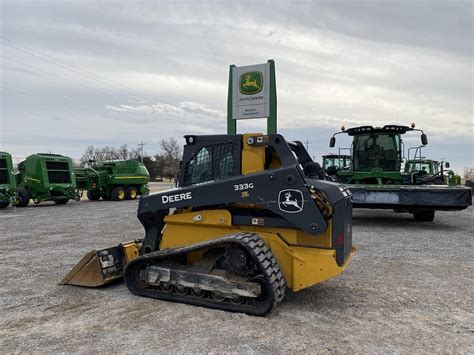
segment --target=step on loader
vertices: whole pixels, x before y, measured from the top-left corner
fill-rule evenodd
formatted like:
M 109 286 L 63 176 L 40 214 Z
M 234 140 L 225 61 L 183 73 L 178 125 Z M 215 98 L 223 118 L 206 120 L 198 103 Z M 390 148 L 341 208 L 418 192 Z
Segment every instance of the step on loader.
M 141 197 L 137 215 L 145 229 L 145 238 L 106 249 L 89 252 L 66 276 L 59 284 L 95 287 L 123 278 L 130 291 L 141 296 L 254 315 L 266 315 L 284 298 L 286 288 L 298 291 L 341 274 L 347 266 L 354 252 L 352 245 L 352 205 L 350 192 L 331 182 L 318 179 L 321 174 L 321 167 L 311 159 L 301 142 L 288 142 L 280 135 L 245 134 L 239 135 L 184 136 L 186 140 L 180 171 L 178 188 Z

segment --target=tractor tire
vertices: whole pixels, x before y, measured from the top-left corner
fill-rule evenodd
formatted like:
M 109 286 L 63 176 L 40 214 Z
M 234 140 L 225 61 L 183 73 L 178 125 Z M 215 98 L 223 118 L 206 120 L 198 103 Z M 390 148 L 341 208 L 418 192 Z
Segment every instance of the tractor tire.
M 54 199 L 55 204 L 60 205 L 62 205 L 68 203 L 69 199 L 70 198 L 56 198 L 58 199 Z
M 122 187 L 117 187 L 112 190 L 112 198 L 110 198 L 114 201 L 121 201 L 125 200 L 126 194 L 125 189 Z
M 94 191 L 87 191 L 87 196 L 88 200 L 92 201 L 96 201 L 100 199 L 100 194 Z
M 136 199 L 138 195 L 138 191 L 137 191 L 136 187 L 131 186 L 126 189 L 126 199 L 129 200 L 134 200 Z
M 427 222 L 432 222 L 434 219 L 435 215 L 435 211 L 431 210 L 420 210 L 422 211 L 417 211 L 413 212 L 413 216 L 416 221 Z
M 28 206 L 30 199 L 30 197 L 26 189 L 20 187 L 19 189 L 18 187 L 16 191 L 18 202 L 17 206 L 20 207 L 24 207 Z
M 0 201 L 0 209 L 3 209 L 9 206 L 10 203 L 5 201 Z

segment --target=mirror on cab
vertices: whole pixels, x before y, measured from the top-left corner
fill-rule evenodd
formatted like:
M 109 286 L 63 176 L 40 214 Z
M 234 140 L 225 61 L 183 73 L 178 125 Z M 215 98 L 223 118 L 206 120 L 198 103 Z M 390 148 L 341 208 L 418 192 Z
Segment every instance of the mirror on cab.
M 336 140 L 337 139 L 333 136 L 334 137 L 331 137 L 329 145 L 331 148 L 335 146 Z
M 450 168 L 450 163 L 448 162 L 446 162 L 445 165 L 446 168 Z
M 421 139 L 422 145 L 426 145 L 428 144 L 428 140 L 426 134 L 422 133 L 421 135 Z

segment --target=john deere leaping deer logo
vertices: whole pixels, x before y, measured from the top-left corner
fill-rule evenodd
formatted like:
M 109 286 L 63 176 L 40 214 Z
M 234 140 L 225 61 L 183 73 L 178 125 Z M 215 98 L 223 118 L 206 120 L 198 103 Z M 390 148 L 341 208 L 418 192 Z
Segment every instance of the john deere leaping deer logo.
M 249 95 L 255 94 L 259 92 L 263 89 L 263 77 L 262 72 L 258 71 L 254 71 L 250 72 L 247 72 L 240 75 L 240 91 L 242 94 Z
M 303 194 L 300 190 L 286 189 L 288 190 L 283 190 L 279 192 L 278 202 L 279 204 L 279 209 L 287 213 L 297 213 L 303 211 L 304 199 Z

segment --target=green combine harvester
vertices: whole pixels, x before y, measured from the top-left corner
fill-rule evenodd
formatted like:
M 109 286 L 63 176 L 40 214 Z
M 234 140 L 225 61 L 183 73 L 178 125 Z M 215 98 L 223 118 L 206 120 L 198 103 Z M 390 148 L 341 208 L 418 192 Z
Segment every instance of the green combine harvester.
M 80 191 L 87 191 L 87 195 L 88 199 L 93 201 L 101 199 L 118 201 L 127 200 L 135 200 L 138 195 L 148 194 L 149 173 L 145 166 L 136 160 L 112 160 L 103 162 L 88 167 L 75 169 L 77 189 Z
M 0 152 L 0 208 L 6 208 L 11 204 L 15 204 L 16 200 L 16 182 L 13 170 L 12 158 L 10 154 L 5 152 Z
M 31 198 L 36 205 L 43 201 L 53 201 L 57 204 L 65 204 L 71 199 L 77 199 L 76 190 L 76 184 L 73 169 L 73 164 L 71 158 L 60 155 L 38 153 L 29 156 L 18 165 L 19 172 L 16 175 L 17 190 L 16 192 L 18 201 L 17 206 L 22 207 L 27 207 Z
M 428 144 L 427 136 L 413 124 L 410 126 L 388 125 L 381 127 L 363 126 L 346 129 L 342 127 L 341 131 L 334 134 L 330 141 L 330 147 L 335 147 L 336 135 L 345 133 L 353 137 L 352 148 L 352 161 L 351 168 L 347 170 L 339 170 L 336 180 L 351 190 L 355 208 L 371 208 L 392 209 L 398 212 L 407 212 L 412 214 L 417 221 L 433 221 L 436 210 L 455 211 L 464 209 L 472 204 L 471 189 L 461 186 L 447 186 L 444 182 L 444 176 L 440 184 L 434 179 L 429 178 L 425 172 L 420 171 L 408 173 L 401 173 L 401 166 L 403 159 L 403 145 L 401 136 L 407 132 L 416 131 L 421 132 L 421 141 L 423 146 Z

